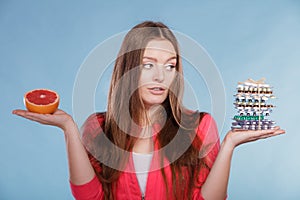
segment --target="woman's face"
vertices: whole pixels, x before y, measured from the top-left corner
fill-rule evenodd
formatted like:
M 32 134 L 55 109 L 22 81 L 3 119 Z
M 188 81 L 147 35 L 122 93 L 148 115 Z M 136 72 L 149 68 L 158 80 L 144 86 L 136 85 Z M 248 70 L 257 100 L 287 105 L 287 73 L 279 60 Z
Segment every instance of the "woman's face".
M 141 74 L 139 82 L 139 94 L 146 108 L 149 108 L 154 105 L 163 103 L 168 95 L 169 88 L 175 76 L 176 71 L 175 67 L 177 62 L 177 55 L 172 43 L 167 40 L 151 40 L 147 45 L 143 57 Z

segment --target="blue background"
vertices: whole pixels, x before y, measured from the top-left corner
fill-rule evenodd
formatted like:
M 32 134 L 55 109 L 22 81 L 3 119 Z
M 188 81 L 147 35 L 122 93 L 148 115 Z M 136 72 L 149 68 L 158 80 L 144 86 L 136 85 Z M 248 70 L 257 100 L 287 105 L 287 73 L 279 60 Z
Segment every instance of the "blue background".
M 11 110 L 18 108 L 24 108 L 22 98 L 26 91 L 36 88 L 50 88 L 57 91 L 61 96 L 60 108 L 72 114 L 72 91 L 77 72 L 82 62 L 95 46 L 113 35 L 129 29 L 136 24 L 144 20 L 162 21 L 170 27 L 191 37 L 205 48 L 217 66 L 221 74 L 226 92 L 226 115 L 224 127 L 219 130 L 222 139 L 231 125 L 231 118 L 235 113 L 232 103 L 237 82 L 248 78 L 259 79 L 264 76 L 273 87 L 277 97 L 275 110 L 272 117 L 288 134 L 240 146 L 235 151 L 232 163 L 228 192 L 229 199 L 300 199 L 300 146 L 299 119 L 299 81 L 300 68 L 299 64 L 300 48 L 300 2 L 295 0 L 277 1 L 202 1 L 185 1 L 181 3 L 174 1 L 118 1 L 60 1 L 56 0 L 40 1 L 29 1 L 0 0 L 0 82 L 2 95 L 0 99 L 0 199 L 5 200 L 30 199 L 72 199 L 68 181 L 68 170 L 63 132 L 57 128 L 41 125 L 12 115 Z M 200 110 L 210 110 L 209 105 L 204 97 L 200 102 Z M 105 101 L 98 103 L 99 110 L 105 109 Z

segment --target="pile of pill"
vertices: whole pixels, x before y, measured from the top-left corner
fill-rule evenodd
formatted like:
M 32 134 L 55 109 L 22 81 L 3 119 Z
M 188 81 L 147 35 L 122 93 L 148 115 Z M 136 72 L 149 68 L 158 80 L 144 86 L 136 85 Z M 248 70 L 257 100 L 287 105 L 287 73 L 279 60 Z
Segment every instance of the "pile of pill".
M 268 118 L 273 110 L 274 105 L 270 103 L 270 100 L 275 98 L 272 88 L 270 85 L 265 83 L 264 77 L 263 79 L 256 81 L 249 79 L 243 82 L 239 82 L 237 88 L 237 93 L 234 95 L 235 99 L 234 105 L 237 110 L 237 115 L 234 116 L 232 124 L 232 129 L 252 130 L 271 129 L 275 127 L 275 122 L 269 119 Z

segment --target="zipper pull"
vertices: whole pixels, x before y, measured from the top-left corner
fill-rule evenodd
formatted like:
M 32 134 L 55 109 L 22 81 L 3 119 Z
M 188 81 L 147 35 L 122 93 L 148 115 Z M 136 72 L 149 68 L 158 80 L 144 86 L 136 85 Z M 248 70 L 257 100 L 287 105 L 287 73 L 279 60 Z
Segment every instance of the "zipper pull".
M 141 200 L 145 200 L 145 198 L 142 194 L 141 199 Z

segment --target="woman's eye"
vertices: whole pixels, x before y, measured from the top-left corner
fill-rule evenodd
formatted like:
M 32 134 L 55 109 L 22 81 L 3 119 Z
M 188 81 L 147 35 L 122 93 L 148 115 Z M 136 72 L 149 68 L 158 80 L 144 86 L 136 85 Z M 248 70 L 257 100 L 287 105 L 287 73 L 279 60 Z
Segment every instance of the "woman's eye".
M 173 65 L 166 65 L 166 69 L 169 71 L 170 71 L 176 67 Z
M 147 64 L 143 64 L 143 66 L 145 69 L 149 69 L 153 67 L 154 65 L 151 63 L 145 63 Z

